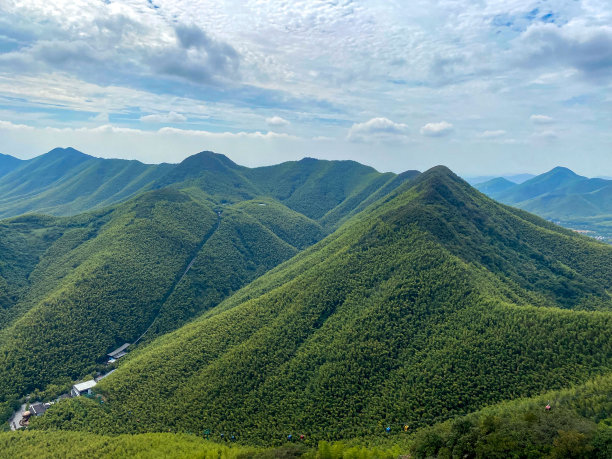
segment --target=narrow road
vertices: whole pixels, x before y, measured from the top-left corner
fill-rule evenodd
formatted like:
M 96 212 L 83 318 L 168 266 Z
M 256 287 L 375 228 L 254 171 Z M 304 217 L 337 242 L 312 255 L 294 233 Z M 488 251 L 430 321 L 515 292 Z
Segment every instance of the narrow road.
M 10 429 L 12 430 L 16 430 L 21 428 L 23 427 L 19 425 L 19 423 L 23 417 L 23 413 L 25 412 L 26 408 L 26 404 L 23 404 L 13 415 L 9 420 Z
M 221 218 L 221 212 L 217 212 L 218 217 L 216 223 L 203 238 L 197 248 L 179 277 L 177 277 L 162 299 L 160 305 L 147 329 L 131 344 L 134 345 L 138 343 L 151 328 L 159 316 L 162 310 L 164 305 L 175 290 L 177 286 L 183 279 L 193 265 L 203 247 L 206 243 L 214 234 L 220 226 Z

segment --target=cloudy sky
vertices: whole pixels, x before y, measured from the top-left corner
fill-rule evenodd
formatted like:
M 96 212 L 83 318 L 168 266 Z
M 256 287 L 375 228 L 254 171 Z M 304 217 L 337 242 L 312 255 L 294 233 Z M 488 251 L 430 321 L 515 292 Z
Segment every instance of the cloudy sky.
M 307 157 L 353 159 L 385 171 L 422 170 L 441 163 L 464 175 L 541 172 L 561 164 L 587 175 L 612 175 L 612 9 L 608 0 L 456 0 L 366 1 L 332 0 L 243 1 L 187 0 L 0 0 L 0 152 L 26 159 L 58 146 L 72 146 L 94 156 L 138 159 L 145 162 L 176 162 L 200 150 L 215 150 L 248 167 Z

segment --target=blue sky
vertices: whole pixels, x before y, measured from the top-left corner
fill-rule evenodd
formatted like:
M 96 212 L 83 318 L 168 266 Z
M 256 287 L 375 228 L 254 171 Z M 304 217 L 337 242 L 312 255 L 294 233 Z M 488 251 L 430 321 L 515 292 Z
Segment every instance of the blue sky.
M 24 158 L 35 156 L 58 146 L 72 146 L 95 156 L 133 158 L 146 162 L 176 162 L 200 150 L 215 150 L 248 167 L 308 157 L 354 159 L 384 171 L 421 170 L 441 163 L 466 176 L 524 172 L 539 173 L 561 164 L 586 175 L 612 175 L 612 11 L 608 0 L 529 1 L 525 0 L 364 1 L 334 0 L 257 1 L 107 0 L 0 0 L 0 152 Z

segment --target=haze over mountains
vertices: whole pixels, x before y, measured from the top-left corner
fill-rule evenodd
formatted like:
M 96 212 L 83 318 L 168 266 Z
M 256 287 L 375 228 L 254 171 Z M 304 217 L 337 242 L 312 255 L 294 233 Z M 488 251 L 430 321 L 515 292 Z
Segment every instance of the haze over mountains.
M 612 247 L 486 197 L 442 165 L 422 173 L 384 174 L 357 163 L 307 159 L 254 169 L 241 167 L 222 155 L 204 151 L 176 165 L 147 166 L 118 161 L 114 170 L 134 196 L 103 193 L 104 162 L 72 150 L 55 150 L 35 161 L 18 164 L 0 179 L 0 184 L 17 183 L 19 171 L 39 171 L 39 191 L 30 195 L 18 190 L 14 197 L 33 210 L 52 209 L 56 215 L 25 214 L 0 221 L 0 402 L 5 408 L 29 393 L 50 400 L 92 372 L 109 368 L 102 364 L 106 352 L 125 342 L 136 343 L 111 374 L 94 388 L 104 403 L 82 397 L 58 403 L 30 424 L 36 435 L 11 438 L 27 447 L 46 441 L 62 443 L 77 431 L 83 444 L 100 444 L 110 435 L 125 434 L 162 432 L 235 434 L 241 444 L 262 447 L 283 444 L 289 435 L 304 435 L 308 446 L 324 440 L 381 441 L 385 426 L 394 426 L 385 441 L 403 444 L 418 457 L 475 450 L 477 441 L 486 443 L 489 457 L 506 457 L 510 451 L 553 451 L 564 427 L 599 455 L 599 422 L 608 422 L 612 406 L 607 396 L 612 372 Z M 570 181 L 569 190 L 590 189 L 567 171 L 559 170 L 515 186 L 496 180 L 487 190 L 520 197 Z M 520 445 L 508 440 L 526 428 L 517 418 L 546 433 Z M 541 417 L 540 394 L 545 393 L 557 404 L 551 417 Z M 67 217 L 71 197 L 94 210 Z M 177 437 L 156 437 L 158 442 L 185 442 Z M 531 401 L 502 404 L 523 397 L 537 397 Z M 17 211 L 7 199 L 4 212 Z M 402 429 L 418 432 L 412 441 Z M 593 400 L 588 410 L 582 409 L 588 397 Z M 60 163 L 72 171 L 62 176 Z
M 589 230 L 608 239 L 612 236 L 609 221 L 612 214 L 612 180 L 583 177 L 564 167 L 556 167 L 548 172 L 532 178 L 520 184 L 513 183 L 503 178 L 497 178 L 474 185 L 482 192 L 499 201 L 528 211 L 566 226 L 578 229 Z

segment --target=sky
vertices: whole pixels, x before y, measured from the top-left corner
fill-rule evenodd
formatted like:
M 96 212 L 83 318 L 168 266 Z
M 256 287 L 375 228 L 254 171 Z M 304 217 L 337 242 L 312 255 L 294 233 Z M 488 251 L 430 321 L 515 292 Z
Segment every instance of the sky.
M 307 157 L 355 160 L 383 171 L 423 170 L 441 163 L 463 175 L 490 175 L 526 172 L 539 173 L 561 165 L 588 176 L 612 176 L 612 8 L 609 0 L 415 0 L 407 1 L 293 0 L 283 1 L 105 0 L 0 0 L 0 152 L 27 159 L 57 147 L 71 146 L 96 157 L 137 159 L 146 163 L 177 162 L 198 151 L 213 150 L 251 168 Z

